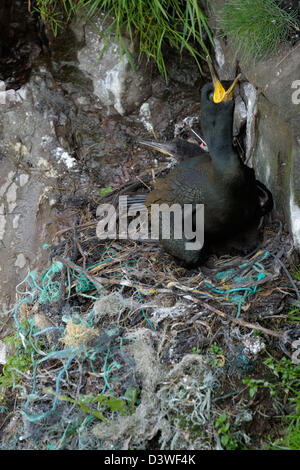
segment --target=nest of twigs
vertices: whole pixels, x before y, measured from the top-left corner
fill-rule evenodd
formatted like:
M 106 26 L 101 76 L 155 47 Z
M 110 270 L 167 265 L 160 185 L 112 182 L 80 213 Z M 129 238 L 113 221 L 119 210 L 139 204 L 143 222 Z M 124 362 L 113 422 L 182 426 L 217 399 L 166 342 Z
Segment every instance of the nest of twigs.
M 158 243 L 128 240 L 99 240 L 96 235 L 96 209 L 99 202 L 117 204 L 118 196 L 150 189 L 154 173 L 146 173 L 136 181 L 125 184 L 104 197 L 93 197 L 84 210 L 78 212 L 78 219 L 74 227 L 66 227 L 57 233 L 52 245 L 48 246 L 49 264 L 39 278 L 32 276 L 24 280 L 24 291 L 19 285 L 20 301 L 14 313 L 15 327 L 25 346 L 32 348 L 33 366 L 30 373 L 19 376 L 18 408 L 23 411 L 19 417 L 19 432 L 25 438 L 12 445 L 16 448 L 32 448 L 33 442 L 47 435 L 47 442 L 57 448 L 196 448 L 214 448 L 221 446 L 213 431 L 213 418 L 220 414 L 218 402 L 211 399 L 215 389 L 218 396 L 236 394 L 237 378 L 256 368 L 258 353 L 268 345 L 291 356 L 296 331 L 283 314 L 287 306 L 300 299 L 298 289 L 288 270 L 292 246 L 291 240 L 278 221 L 269 222 L 264 228 L 263 240 L 254 252 L 244 255 L 210 256 L 205 265 L 189 270 L 161 250 Z M 215 354 L 212 368 L 210 347 L 213 343 L 223 351 Z M 205 432 L 196 436 L 186 429 L 206 428 Z M 11 425 L 7 419 L 3 436 L 7 441 Z M 241 410 L 235 402 L 233 414 L 236 418 Z M 73 426 L 76 431 L 73 437 L 65 431 Z M 135 390 L 135 398 L 129 398 L 128 390 Z M 156 173 L 166 171 L 165 166 Z M 24 317 L 29 324 L 24 327 Z

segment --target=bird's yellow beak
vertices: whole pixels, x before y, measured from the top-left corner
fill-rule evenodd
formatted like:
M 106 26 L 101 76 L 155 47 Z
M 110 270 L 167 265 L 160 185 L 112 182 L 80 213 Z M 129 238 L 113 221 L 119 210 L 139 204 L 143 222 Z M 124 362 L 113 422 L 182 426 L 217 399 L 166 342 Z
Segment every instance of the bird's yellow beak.
M 238 81 L 241 76 L 241 74 L 238 75 L 233 82 L 227 91 L 224 88 L 217 76 L 212 64 L 208 58 L 207 59 L 208 65 L 209 67 L 213 82 L 214 88 L 214 92 L 213 99 L 215 103 L 218 103 L 231 100 L 233 96 L 233 91 Z

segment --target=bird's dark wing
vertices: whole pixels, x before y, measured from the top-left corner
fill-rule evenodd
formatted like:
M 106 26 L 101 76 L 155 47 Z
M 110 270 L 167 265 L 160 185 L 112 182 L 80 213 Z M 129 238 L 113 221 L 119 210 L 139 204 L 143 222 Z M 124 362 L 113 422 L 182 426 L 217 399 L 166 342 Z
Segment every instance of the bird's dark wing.
M 202 203 L 203 193 L 199 180 L 200 174 L 197 170 L 185 169 L 180 167 L 174 170 L 165 178 L 157 180 L 154 190 L 149 193 L 146 200 L 146 205 L 168 203 L 166 204 L 171 204 L 178 203 L 176 204 Z
M 157 180 L 155 184 L 155 189 L 148 194 L 146 201 L 146 205 L 163 203 L 172 204 L 188 204 L 195 203 L 200 204 L 205 203 L 206 195 L 215 184 L 215 173 L 208 153 L 188 160 L 176 167 L 165 177 Z

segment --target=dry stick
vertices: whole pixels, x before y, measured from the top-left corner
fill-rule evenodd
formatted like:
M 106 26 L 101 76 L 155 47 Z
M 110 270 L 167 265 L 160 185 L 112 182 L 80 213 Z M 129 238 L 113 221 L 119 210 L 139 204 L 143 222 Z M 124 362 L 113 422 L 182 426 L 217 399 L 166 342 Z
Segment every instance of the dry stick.
M 217 314 L 222 317 L 248 328 L 259 330 L 269 335 L 276 336 L 274 337 L 282 338 L 284 334 L 259 326 L 261 325 L 256 325 L 233 317 L 209 305 L 210 304 L 203 303 L 204 306 L 213 312 Z
M 76 227 L 77 230 L 84 228 L 87 228 L 91 226 L 97 225 L 97 220 L 78 225 Z M 56 237 L 60 236 L 65 233 L 71 230 L 74 230 L 74 226 L 72 227 L 68 227 L 57 232 L 55 234 L 52 239 L 53 241 Z
M 120 279 L 120 280 L 112 278 L 109 279 L 104 277 L 95 277 L 94 279 L 98 281 L 99 282 L 103 283 L 103 285 L 114 285 L 130 287 L 132 288 L 141 290 L 142 292 L 149 291 L 152 289 L 154 289 L 156 293 L 161 294 L 171 294 L 174 292 L 170 289 L 168 289 L 145 286 L 141 284 L 129 281 L 125 279 Z
M 139 285 L 126 280 L 108 279 L 104 277 L 97 277 L 90 275 L 95 274 L 101 270 L 105 268 L 110 264 L 114 264 L 118 262 L 122 261 L 128 258 L 128 255 L 112 260 L 113 261 L 104 265 L 96 266 L 90 270 L 90 274 L 83 267 L 77 265 L 73 262 L 69 260 L 63 259 L 65 258 L 56 257 L 56 260 L 61 262 L 66 265 L 70 268 L 84 273 L 87 278 L 93 283 L 98 291 L 105 288 L 102 286 L 105 284 L 120 285 L 129 287 L 133 287 L 137 286 L 144 289 L 149 289 L 149 287 L 143 287 Z M 76 285 L 78 281 L 76 281 L 71 285 L 71 289 Z M 66 292 L 69 292 L 69 287 L 66 287 Z M 99 287 L 95 284 L 96 282 Z M 170 290 L 166 292 L 171 292 Z
M 86 257 L 84 252 L 78 240 L 76 227 L 74 227 L 74 241 L 82 257 L 83 263 L 83 268 L 86 269 Z
M 11 316 L 8 316 L 7 318 L 2 324 L 0 328 L 0 334 L 4 328 L 7 324 L 11 318 Z
M 151 191 L 151 187 L 146 184 L 139 176 L 136 176 L 137 180 L 141 182 L 140 183 L 146 187 L 148 191 Z
M 295 48 L 290 50 L 276 65 L 277 68 L 292 52 L 294 52 L 296 48 L 300 45 L 300 42 Z M 299 30 L 298 27 L 297 29 Z
M 83 272 L 87 279 L 91 281 L 95 286 L 96 290 L 102 292 L 100 291 L 104 288 L 103 287 L 99 282 L 99 281 L 92 276 L 83 268 L 77 265 L 71 261 L 60 257 L 56 257 L 56 260 L 66 265 L 72 269 L 74 269 L 78 271 Z M 66 290 L 68 293 L 68 289 L 69 289 L 67 286 Z
M 14 414 L 15 411 L 14 410 L 7 414 L 6 416 L 0 425 L 0 430 L 2 429 L 4 425 L 7 421 L 10 416 Z
M 213 307 L 197 298 L 190 296 L 183 296 L 197 303 L 202 303 L 202 305 L 214 313 L 224 318 L 247 328 L 261 331 L 269 335 L 277 337 L 281 339 L 283 336 L 283 334 L 260 326 L 233 317 Z M 93 284 L 98 283 L 102 287 L 100 283 L 116 284 L 123 285 L 130 287 L 134 287 L 137 286 L 125 280 L 119 280 L 102 278 L 90 276 L 84 269 L 78 266 L 70 260 L 66 260 L 62 258 L 58 257 L 57 260 L 67 265 L 72 269 L 80 269 Z M 99 290 L 96 285 L 94 286 Z
M 185 296 L 185 298 L 186 298 L 193 301 L 197 303 L 200 303 L 205 307 L 214 313 L 226 319 L 245 327 L 257 330 L 259 330 L 269 335 L 277 337 L 281 339 L 283 336 L 283 334 L 260 326 L 261 325 L 256 325 L 231 316 L 213 307 L 206 303 L 201 301 L 201 300 L 191 296 Z

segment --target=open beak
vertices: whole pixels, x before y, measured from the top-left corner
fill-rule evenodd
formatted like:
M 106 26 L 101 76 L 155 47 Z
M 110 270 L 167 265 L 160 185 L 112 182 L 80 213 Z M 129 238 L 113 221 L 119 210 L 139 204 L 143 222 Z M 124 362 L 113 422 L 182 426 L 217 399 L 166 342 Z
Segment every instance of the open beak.
M 174 149 L 171 143 L 169 144 L 166 143 L 164 144 L 153 141 L 141 140 L 138 142 L 143 145 L 147 146 L 162 153 L 172 157 L 174 157 Z
M 233 91 L 238 81 L 241 76 L 241 74 L 238 75 L 233 82 L 227 91 L 226 91 L 218 78 L 216 73 L 211 62 L 210 61 L 207 56 L 207 62 L 209 67 L 213 82 L 214 88 L 214 92 L 213 99 L 215 103 L 219 103 L 225 101 L 230 101 L 233 97 Z

